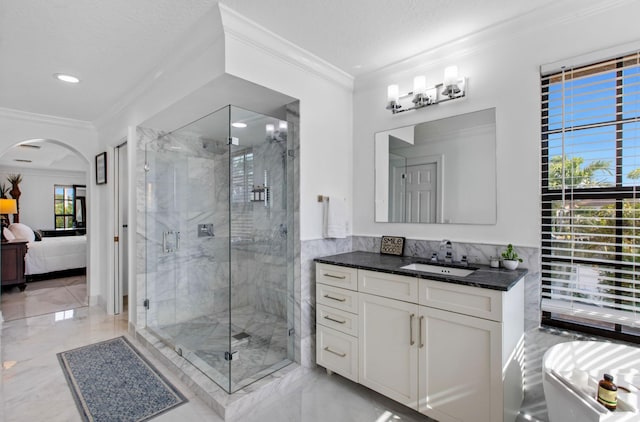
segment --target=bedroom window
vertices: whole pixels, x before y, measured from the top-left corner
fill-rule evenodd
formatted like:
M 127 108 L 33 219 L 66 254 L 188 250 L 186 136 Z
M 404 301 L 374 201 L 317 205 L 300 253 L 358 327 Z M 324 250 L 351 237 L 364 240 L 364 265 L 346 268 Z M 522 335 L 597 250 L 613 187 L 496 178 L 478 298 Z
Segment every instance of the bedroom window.
M 542 100 L 541 178 L 542 246 L 542 301 L 543 323 L 585 331 L 640 343 L 640 54 L 634 54 L 584 66 L 572 68 L 541 76 Z
M 74 187 L 70 185 L 54 185 L 54 225 L 55 229 L 65 229 L 74 227 Z

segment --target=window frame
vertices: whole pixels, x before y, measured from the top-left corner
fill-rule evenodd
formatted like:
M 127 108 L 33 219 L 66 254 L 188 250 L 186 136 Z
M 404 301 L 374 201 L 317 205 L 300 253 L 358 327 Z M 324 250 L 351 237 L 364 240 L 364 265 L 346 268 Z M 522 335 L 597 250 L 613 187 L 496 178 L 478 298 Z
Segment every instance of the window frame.
M 73 185 L 54 184 L 53 206 L 54 216 L 54 230 L 61 230 L 70 229 L 74 228 L 75 222 L 74 205 L 75 207 L 75 190 Z M 63 210 L 66 210 L 68 205 L 71 207 L 71 212 L 67 214 L 68 213 L 56 214 L 56 205 L 61 202 L 63 203 Z M 56 191 L 59 187 L 63 189 L 63 198 L 59 200 L 56 196 Z M 59 217 L 62 217 L 64 222 L 64 227 L 58 227 L 57 222 Z M 71 218 L 71 226 L 67 228 L 66 223 L 68 218 Z M 66 194 L 69 189 L 72 192 L 70 200 Z M 68 204 L 65 204 L 66 201 Z
M 623 214 L 625 200 L 639 198 L 637 186 L 625 186 L 623 181 L 624 171 L 623 163 L 624 151 L 624 125 L 628 123 L 638 123 L 638 117 L 626 117 L 623 108 L 624 95 L 623 91 L 625 63 L 629 56 L 622 56 L 589 65 L 576 67 L 574 77 L 579 77 L 611 71 L 615 71 L 616 80 L 615 91 L 615 119 L 594 123 L 562 125 L 558 128 L 550 129 L 549 109 L 550 99 L 549 87 L 555 83 L 554 77 L 561 76 L 564 71 L 541 75 L 541 241 L 541 300 L 545 299 L 545 293 L 551 294 L 554 286 L 550 279 L 553 272 L 553 266 L 557 263 L 573 264 L 577 262 L 597 266 L 599 261 L 585 257 L 565 257 L 552 254 L 558 247 L 553 245 L 554 201 L 567 200 L 567 194 L 565 189 L 550 188 L 550 168 L 549 137 L 555 134 L 578 131 L 600 127 L 613 127 L 615 131 L 615 182 L 613 186 L 591 187 L 571 187 L 571 200 L 609 200 L 615 204 L 615 246 L 613 271 L 617 280 L 621 278 L 621 270 L 635 267 L 633 262 L 623 261 L 623 239 L 626 221 Z M 580 318 L 554 313 L 543 310 L 541 324 L 579 331 L 636 343 L 640 343 L 640 331 L 637 327 L 624 325 L 617 322 L 604 323 L 597 320 L 579 322 Z M 615 303 L 622 303 L 623 296 L 616 294 Z M 612 285 L 617 288 L 622 287 L 623 282 L 617 281 Z M 604 324 L 612 329 L 607 329 Z

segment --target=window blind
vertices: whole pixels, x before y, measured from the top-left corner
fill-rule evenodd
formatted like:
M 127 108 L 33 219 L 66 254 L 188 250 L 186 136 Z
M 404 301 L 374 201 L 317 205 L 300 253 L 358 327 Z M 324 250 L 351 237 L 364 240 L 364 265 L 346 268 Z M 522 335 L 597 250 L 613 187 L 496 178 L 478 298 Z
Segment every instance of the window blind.
M 253 230 L 253 218 L 252 207 L 250 203 L 252 193 L 254 176 L 253 153 L 251 149 L 245 150 L 232 154 L 231 159 L 230 183 L 231 203 L 231 219 L 230 224 L 231 238 L 232 242 L 252 240 Z
M 634 335 L 640 331 L 640 305 L 640 157 L 640 54 L 634 53 L 617 58 L 574 68 L 564 68 L 559 72 L 541 75 L 542 123 L 541 161 L 542 261 L 542 300 L 543 320 L 556 320 Z

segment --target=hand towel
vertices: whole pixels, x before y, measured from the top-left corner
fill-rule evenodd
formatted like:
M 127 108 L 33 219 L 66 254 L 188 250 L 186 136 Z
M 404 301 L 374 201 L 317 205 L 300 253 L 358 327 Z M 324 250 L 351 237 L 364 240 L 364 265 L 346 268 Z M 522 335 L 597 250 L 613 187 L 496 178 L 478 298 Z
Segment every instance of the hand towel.
M 346 207 L 345 200 L 334 196 L 331 196 L 323 201 L 324 212 L 323 225 L 323 238 L 346 238 Z

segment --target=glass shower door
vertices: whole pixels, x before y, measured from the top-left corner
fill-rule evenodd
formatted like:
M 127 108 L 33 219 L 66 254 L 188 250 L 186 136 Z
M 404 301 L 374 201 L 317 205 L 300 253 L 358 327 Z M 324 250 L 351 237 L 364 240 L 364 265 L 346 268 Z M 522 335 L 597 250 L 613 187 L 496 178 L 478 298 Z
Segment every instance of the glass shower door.
M 228 208 L 228 133 L 220 136 L 203 138 L 191 129 L 191 124 L 170 133 L 155 133 L 145 147 L 145 217 L 146 295 L 148 306 L 146 314 L 147 328 L 155 333 L 179 354 L 227 391 L 229 387 L 229 364 L 225 357 L 229 349 L 229 295 Z M 227 108 L 217 112 L 221 117 L 209 116 L 210 120 L 229 121 Z
M 290 343 L 293 339 L 291 308 L 292 304 L 288 268 L 292 262 L 292 252 L 287 244 L 293 211 L 288 202 L 288 185 L 287 122 L 233 106 L 230 110 L 230 121 L 240 127 L 231 126 L 230 161 L 230 255 L 231 259 L 230 286 L 230 349 L 233 355 L 230 374 L 231 392 L 236 391 L 292 362 Z
M 227 106 L 170 133 L 160 133 L 145 129 L 141 130 L 145 157 L 145 218 L 144 222 L 146 269 L 147 327 L 178 353 L 228 392 L 233 392 L 293 362 L 293 246 L 292 168 L 289 164 L 287 125 L 285 121 L 232 106 Z

